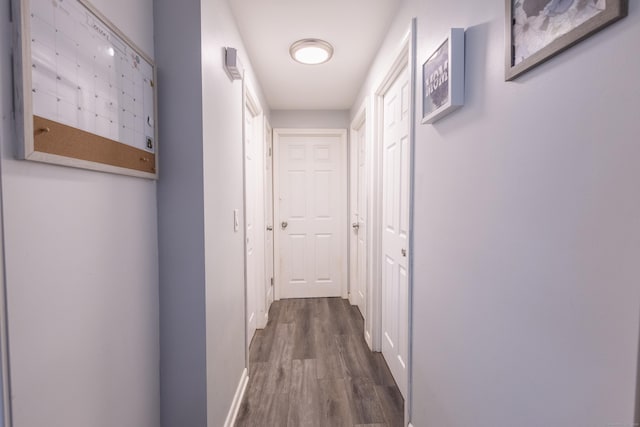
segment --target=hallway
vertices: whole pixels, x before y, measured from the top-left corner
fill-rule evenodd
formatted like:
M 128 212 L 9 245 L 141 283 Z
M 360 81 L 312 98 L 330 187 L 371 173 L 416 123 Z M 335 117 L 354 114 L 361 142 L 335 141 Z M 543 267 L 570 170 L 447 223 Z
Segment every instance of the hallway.
M 357 308 L 349 305 L 348 301 L 337 298 L 297 299 L 276 301 L 271 306 L 267 328 L 257 331 L 250 348 L 250 376 L 246 393 L 238 414 L 236 426 L 289 427 L 308 426 L 329 427 L 350 426 L 393 427 L 403 425 L 403 399 L 381 354 L 370 352 L 363 338 L 363 325 L 362 318 Z
M 334 427 L 584 427 L 640 427 L 640 37 L 640 0 L 559 1 L 395 0 L 262 1 L 258 0 L 0 0 L 0 427 Z M 275 138 L 308 131 L 347 133 L 346 149 L 341 149 L 337 220 L 331 149 Z M 453 101 L 453 75 L 460 71 L 464 105 L 436 122 L 428 123 L 435 97 Z M 338 276 L 340 294 L 287 294 L 284 285 L 322 284 Z M 296 55 L 310 38 L 329 44 L 324 62 L 309 66 Z M 520 56 L 543 35 L 557 38 L 527 58 Z M 517 61 L 524 68 L 537 64 L 513 81 L 508 75 Z M 464 46 L 454 47 L 451 29 L 464 30 Z M 595 14 L 581 25 L 574 18 L 588 11 Z M 337 233 L 307 227 L 313 220 Z M 385 355 L 369 352 L 364 340 Z M 67 149 L 70 156 L 47 152 Z

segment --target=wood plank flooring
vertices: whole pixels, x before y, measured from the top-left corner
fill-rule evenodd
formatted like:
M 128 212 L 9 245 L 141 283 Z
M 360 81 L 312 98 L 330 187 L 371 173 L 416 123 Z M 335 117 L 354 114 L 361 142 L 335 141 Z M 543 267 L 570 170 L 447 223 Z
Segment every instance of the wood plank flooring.
M 256 332 L 250 348 L 249 366 L 250 376 L 246 392 L 236 422 L 236 427 L 401 427 L 403 423 L 404 401 L 381 354 L 370 352 L 363 338 L 363 320 L 357 308 L 349 305 L 348 301 L 337 298 L 297 299 L 277 301 L 272 304 L 267 327 Z

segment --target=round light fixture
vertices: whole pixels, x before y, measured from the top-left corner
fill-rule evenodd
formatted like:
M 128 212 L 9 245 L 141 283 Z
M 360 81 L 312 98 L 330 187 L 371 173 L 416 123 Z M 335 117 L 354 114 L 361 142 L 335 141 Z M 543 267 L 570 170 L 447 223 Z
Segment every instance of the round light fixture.
M 314 65 L 325 63 L 333 56 L 333 49 L 332 45 L 325 41 L 317 39 L 302 39 L 292 44 L 290 48 L 290 56 L 296 61 L 303 64 Z

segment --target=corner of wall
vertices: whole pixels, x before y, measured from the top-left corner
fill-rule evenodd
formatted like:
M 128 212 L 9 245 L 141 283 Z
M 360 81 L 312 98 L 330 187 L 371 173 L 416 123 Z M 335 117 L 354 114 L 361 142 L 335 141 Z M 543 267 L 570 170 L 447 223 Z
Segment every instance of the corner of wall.
M 201 14 L 199 1 L 177 2 L 154 2 L 155 48 L 158 76 L 160 156 L 160 177 L 157 190 L 158 208 L 160 289 L 160 339 L 161 421 L 163 426 L 171 427 L 179 425 L 205 425 L 207 418 L 206 310 L 205 295 L 203 131 L 201 50 L 200 25 Z

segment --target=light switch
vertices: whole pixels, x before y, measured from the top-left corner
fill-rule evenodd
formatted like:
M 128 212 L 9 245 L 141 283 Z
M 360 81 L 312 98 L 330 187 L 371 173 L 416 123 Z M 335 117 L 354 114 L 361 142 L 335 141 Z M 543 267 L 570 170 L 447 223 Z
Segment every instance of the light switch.
M 239 218 L 239 211 L 238 209 L 234 209 L 234 232 L 238 232 L 239 230 L 240 225 Z

